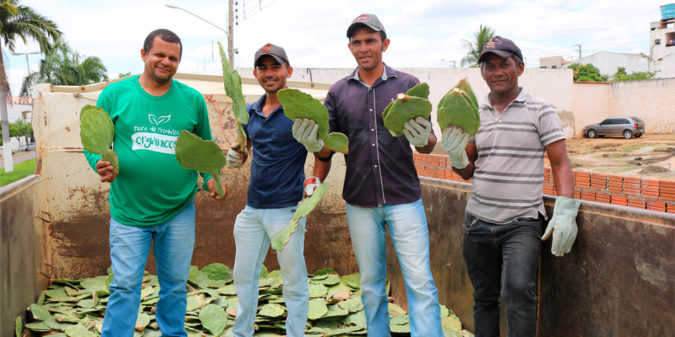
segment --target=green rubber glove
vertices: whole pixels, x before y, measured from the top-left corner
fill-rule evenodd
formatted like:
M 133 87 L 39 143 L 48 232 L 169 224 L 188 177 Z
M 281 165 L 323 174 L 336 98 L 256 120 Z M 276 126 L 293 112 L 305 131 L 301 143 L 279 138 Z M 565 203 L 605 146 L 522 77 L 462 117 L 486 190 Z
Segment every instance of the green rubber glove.
M 409 143 L 416 147 L 425 147 L 428 143 L 428 138 L 432 128 L 431 123 L 422 116 L 418 116 L 405 122 L 402 132 L 407 139 L 408 139 Z
M 577 235 L 578 229 L 577 230 L 576 218 L 580 204 L 580 200 L 572 199 L 565 197 L 558 196 L 555 203 L 553 215 L 550 220 L 543 236 L 541 240 L 547 240 L 552 235 L 552 242 L 551 253 L 556 256 L 560 257 L 567 253 L 569 253 Z
M 308 152 L 318 152 L 322 150 L 324 146 L 324 141 L 320 139 L 317 139 L 317 133 L 319 126 L 316 122 L 310 119 L 295 119 L 292 128 L 292 134 L 295 139 L 302 144 L 303 144 Z
M 441 143 L 443 149 L 449 156 L 452 166 L 458 169 L 462 169 L 469 165 L 469 161 L 465 149 L 470 137 L 461 128 L 454 126 L 449 126 L 443 131 Z

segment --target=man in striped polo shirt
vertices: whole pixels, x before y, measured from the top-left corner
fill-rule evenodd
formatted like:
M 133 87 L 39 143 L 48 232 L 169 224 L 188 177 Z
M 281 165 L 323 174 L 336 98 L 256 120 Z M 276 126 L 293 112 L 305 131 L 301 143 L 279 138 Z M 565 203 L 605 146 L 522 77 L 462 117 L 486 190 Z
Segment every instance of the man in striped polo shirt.
M 576 217 L 580 201 L 573 199 L 573 175 L 566 151 L 565 139 L 557 113 L 552 104 L 529 94 L 518 85 L 518 77 L 525 71 L 521 50 L 510 40 L 498 36 L 493 38 L 484 46 L 479 57 L 482 76 L 491 91 L 479 104 L 481 125 L 475 136 L 471 138 L 458 127 L 449 127 L 443 132 L 442 147 L 448 153 L 454 170 L 465 179 L 473 178 L 471 195 L 466 208 L 463 241 L 463 254 L 474 289 L 474 321 L 476 337 L 499 337 L 499 301 L 500 291 L 506 304 L 508 336 L 535 336 L 537 309 L 536 286 L 539 256 L 541 247 L 541 241 L 553 235 L 551 252 L 558 257 L 570 251 L 577 234 Z M 542 198 L 545 153 L 550 160 L 557 197 L 553 214 L 542 237 L 542 225 L 547 217 Z

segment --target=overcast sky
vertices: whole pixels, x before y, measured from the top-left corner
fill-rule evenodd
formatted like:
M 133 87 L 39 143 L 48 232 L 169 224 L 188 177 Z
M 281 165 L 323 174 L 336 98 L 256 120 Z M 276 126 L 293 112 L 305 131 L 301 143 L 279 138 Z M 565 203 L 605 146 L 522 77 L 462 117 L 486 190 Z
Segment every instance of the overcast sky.
M 355 62 L 347 48 L 346 28 L 354 17 L 363 12 L 378 14 L 392 43 L 384 55 L 385 63 L 395 67 L 441 67 L 458 66 L 467 49 L 463 41 L 472 39 L 480 24 L 494 28 L 497 34 L 514 40 L 522 49 L 527 67 L 538 67 L 540 57 L 560 55 L 567 59 L 577 58 L 579 44 L 583 56 L 600 51 L 639 53 L 649 54 L 649 23 L 661 19 L 659 6 L 671 1 L 635 0 L 489 0 L 458 1 L 444 0 L 393 0 L 379 1 L 357 0 L 237 0 L 238 20 L 234 33 L 234 45 L 239 52 L 235 57 L 235 66 L 251 67 L 254 51 L 268 41 L 285 47 L 292 65 L 296 67 L 355 67 Z M 155 28 L 169 28 L 180 36 L 184 44 L 183 58 L 178 71 L 185 73 L 222 74 L 216 43 L 221 40 L 226 47 L 225 33 L 183 11 L 166 7 L 167 3 L 181 7 L 225 29 L 227 24 L 227 0 L 117 0 L 113 1 L 73 0 L 20 0 L 21 4 L 31 7 L 57 24 L 71 48 L 84 55 L 100 57 L 112 79 L 125 72 L 139 73 L 143 70 L 140 52 L 145 36 Z M 14 94 L 18 93 L 22 79 L 27 75 L 26 57 L 8 55 L 5 46 L 6 66 Z M 37 70 L 42 55 L 29 55 L 31 70 Z M 35 44 L 19 45 L 16 52 L 32 52 L 38 50 Z

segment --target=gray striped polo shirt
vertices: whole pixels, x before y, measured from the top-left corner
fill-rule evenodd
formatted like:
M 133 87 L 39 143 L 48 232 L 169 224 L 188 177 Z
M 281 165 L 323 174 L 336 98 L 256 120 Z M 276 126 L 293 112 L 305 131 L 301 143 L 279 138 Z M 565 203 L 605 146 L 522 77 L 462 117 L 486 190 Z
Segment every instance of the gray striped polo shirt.
M 479 105 L 481 124 L 476 135 L 469 140 L 475 143 L 478 155 L 472 180 L 472 193 L 466 208 L 468 213 L 484 221 L 499 224 L 507 223 L 518 217 L 528 217 L 537 218 L 539 214 L 546 215 L 542 197 L 544 174 L 544 162 L 545 146 L 560 139 L 564 139 L 558 114 L 551 104 L 537 97 L 530 95 L 521 87 L 520 95 L 501 113 L 491 106 L 487 95 Z

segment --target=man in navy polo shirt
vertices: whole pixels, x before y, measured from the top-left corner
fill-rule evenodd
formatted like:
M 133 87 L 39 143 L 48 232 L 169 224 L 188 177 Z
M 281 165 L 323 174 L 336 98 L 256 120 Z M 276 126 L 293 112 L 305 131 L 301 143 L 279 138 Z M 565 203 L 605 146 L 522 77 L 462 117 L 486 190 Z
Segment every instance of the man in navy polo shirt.
M 355 256 L 359 267 L 361 287 L 367 322 L 368 336 L 390 336 L 387 294 L 385 290 L 386 265 L 385 242 L 386 225 L 389 229 L 401 267 L 406 287 L 412 337 L 442 337 L 440 311 L 435 284 L 430 270 L 428 229 L 421 194 L 420 184 L 413 161 L 411 144 L 421 153 L 428 153 L 433 150 L 436 140 L 429 121 L 420 117 L 406 121 L 404 136 L 392 137 L 383 124 L 382 111 L 399 93 L 403 93 L 418 83 L 418 79 L 408 74 L 394 70 L 383 63 L 382 56 L 390 42 L 379 19 L 373 14 L 362 14 L 353 20 L 347 31 L 348 46 L 358 65 L 357 69 L 331 87 L 325 101 L 330 117 L 330 130 L 344 132 L 349 137 L 349 154 L 345 155 L 346 173 L 343 194 L 346 204 L 346 214 Z M 303 127 L 317 127 L 303 120 L 296 137 L 310 152 L 318 151 L 318 159 L 329 160 L 331 152 L 309 132 L 304 132 Z
M 232 331 L 235 337 L 249 337 L 253 335 L 258 300 L 259 278 L 262 263 L 270 246 L 270 237 L 287 226 L 294 215 L 298 203 L 303 197 L 303 183 L 307 182 L 306 194 L 310 195 L 313 190 L 328 173 L 329 164 L 315 159 L 314 176 L 305 179 L 304 168 L 307 152 L 303 145 L 296 141 L 292 134 L 293 121 L 287 118 L 277 97 L 277 92 L 286 87 L 286 79 L 290 77 L 293 71 L 283 48 L 267 43 L 255 53 L 253 74 L 266 93 L 256 102 L 248 105 L 249 121 L 244 129 L 248 137 L 248 148 L 253 147 L 250 181 L 245 208 L 238 214 L 234 227 L 236 253 L 233 277 L 238 300 L 237 317 Z M 303 337 L 307 319 L 309 296 L 307 274 L 304 258 L 304 236 L 306 219 L 302 218 L 284 249 L 276 253 L 283 277 L 283 295 L 288 312 L 286 320 L 286 332 L 289 337 Z M 228 152 L 228 164 L 232 167 L 240 167 L 247 158 L 233 147 Z

